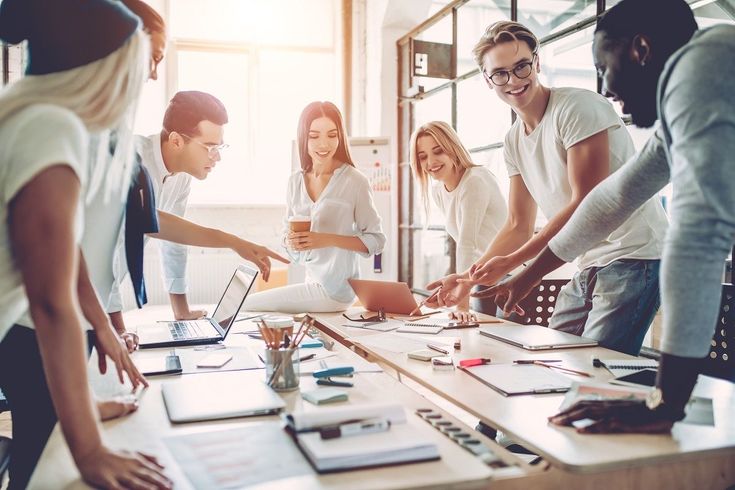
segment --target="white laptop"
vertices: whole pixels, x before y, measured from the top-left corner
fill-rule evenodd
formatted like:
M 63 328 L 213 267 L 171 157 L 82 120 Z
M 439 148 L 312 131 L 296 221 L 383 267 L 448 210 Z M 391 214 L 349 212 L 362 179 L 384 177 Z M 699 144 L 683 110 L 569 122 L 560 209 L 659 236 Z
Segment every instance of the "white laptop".
M 174 423 L 180 423 L 273 414 L 285 408 L 285 402 L 265 383 L 262 369 L 255 371 L 234 371 L 187 375 L 162 385 L 163 398 L 170 421 Z
M 160 321 L 153 325 L 142 326 L 138 331 L 140 348 L 175 347 L 208 344 L 212 344 L 223 341 L 235 321 L 247 295 L 252 288 L 258 273 L 256 269 L 243 265 L 239 265 L 233 274 L 211 318 L 186 321 Z
M 540 350 L 559 349 L 583 347 L 592 347 L 599 344 L 596 340 L 567 333 L 538 325 L 506 325 L 496 325 L 484 326 L 479 329 L 481 334 L 528 350 Z

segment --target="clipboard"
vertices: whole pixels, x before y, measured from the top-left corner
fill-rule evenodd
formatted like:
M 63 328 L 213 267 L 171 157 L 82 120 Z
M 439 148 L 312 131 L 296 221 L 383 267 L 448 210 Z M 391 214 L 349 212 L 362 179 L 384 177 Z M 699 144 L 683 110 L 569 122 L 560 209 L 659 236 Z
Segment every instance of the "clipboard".
M 483 364 L 469 367 L 461 367 L 459 368 L 504 396 L 533 395 L 538 394 L 561 393 L 567 392 L 571 388 L 572 379 L 549 368 L 537 365 L 520 364 Z

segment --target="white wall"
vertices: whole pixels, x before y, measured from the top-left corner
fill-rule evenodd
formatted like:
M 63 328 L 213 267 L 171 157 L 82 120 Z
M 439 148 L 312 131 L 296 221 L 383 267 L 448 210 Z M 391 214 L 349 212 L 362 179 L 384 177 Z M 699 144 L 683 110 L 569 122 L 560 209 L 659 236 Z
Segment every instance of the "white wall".
M 431 0 L 355 0 L 353 12 L 353 74 L 354 78 L 353 91 L 352 136 L 388 136 L 395 144 L 397 119 L 396 101 L 397 97 L 397 67 L 396 40 L 428 17 Z M 280 243 L 281 224 L 285 211 L 285 206 L 191 206 L 186 216 L 197 223 L 237 234 L 249 240 L 269 246 L 278 251 L 282 251 Z M 170 92 L 172 71 L 165 58 L 158 71 L 159 80 L 147 82 L 139 107 L 136 128 L 137 134 L 150 134 L 160 131 L 161 123 Z M 156 240 L 150 240 L 146 250 L 146 282 L 150 304 L 167 303 L 167 296 L 160 283 L 160 266 Z M 211 292 L 189 274 L 190 302 L 210 302 Z M 192 260 L 203 254 L 212 254 L 213 263 L 221 252 L 235 257 L 232 253 L 191 248 L 189 252 Z M 168 0 L 146 0 L 158 11 L 165 15 Z M 124 288 L 126 308 L 134 306 L 129 286 L 125 283 Z M 396 148 L 393 144 L 393 161 L 396 161 Z M 253 185 L 257 185 L 257 176 L 253 176 Z

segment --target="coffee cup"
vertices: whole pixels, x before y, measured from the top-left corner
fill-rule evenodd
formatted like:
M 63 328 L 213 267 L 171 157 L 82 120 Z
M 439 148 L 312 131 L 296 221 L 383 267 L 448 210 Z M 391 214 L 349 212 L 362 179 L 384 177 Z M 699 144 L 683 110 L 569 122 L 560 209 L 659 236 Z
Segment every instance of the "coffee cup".
M 293 216 L 289 218 L 289 227 L 292 232 L 306 232 L 310 231 L 311 225 L 311 218 L 307 216 Z

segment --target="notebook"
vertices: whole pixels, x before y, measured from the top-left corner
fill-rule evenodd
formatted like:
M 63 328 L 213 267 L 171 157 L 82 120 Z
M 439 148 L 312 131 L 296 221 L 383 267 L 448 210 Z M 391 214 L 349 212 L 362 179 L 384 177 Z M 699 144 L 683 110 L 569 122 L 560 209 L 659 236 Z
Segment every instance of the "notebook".
M 440 333 L 444 328 L 444 326 L 410 322 L 406 322 L 396 330 L 396 332 L 407 333 L 433 334 L 432 335 Z
M 545 350 L 595 346 L 599 343 L 595 340 L 571 334 L 557 330 L 537 325 L 492 325 L 483 327 L 479 330 L 481 334 L 528 350 Z
M 318 472 L 323 473 L 370 467 L 440 459 L 438 448 L 426 432 L 409 422 L 402 406 L 395 404 L 370 404 L 354 406 L 327 408 L 321 408 L 317 411 L 293 413 L 286 418 L 288 425 L 294 433 L 297 442 L 304 454 Z M 338 437 L 325 440 L 319 430 L 325 427 L 333 427 L 348 422 L 363 421 L 382 417 L 390 421 L 390 428 L 384 431 Z
M 444 329 L 449 329 L 470 328 L 479 326 L 479 324 L 475 322 L 469 322 L 463 323 L 453 319 L 444 318 L 434 319 L 428 318 L 430 319 L 426 319 L 415 321 L 407 321 L 405 325 L 413 326 L 436 327 L 440 326 Z
M 624 376 L 643 369 L 658 369 L 658 361 L 651 359 L 638 358 L 640 359 L 617 359 L 601 360 L 602 365 L 608 369 L 616 378 Z
M 461 369 L 505 396 L 556 393 L 562 393 L 568 391 L 572 384 L 571 379 L 549 368 L 537 365 L 501 364 L 486 364 Z

